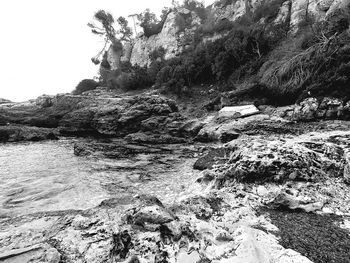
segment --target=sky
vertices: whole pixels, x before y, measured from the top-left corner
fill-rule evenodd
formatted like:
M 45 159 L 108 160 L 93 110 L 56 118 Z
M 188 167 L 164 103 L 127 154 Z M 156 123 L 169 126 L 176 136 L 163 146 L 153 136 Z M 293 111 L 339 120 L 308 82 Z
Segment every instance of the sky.
M 110 12 L 116 17 L 142 12 L 147 8 L 158 14 L 164 6 L 171 6 L 171 0 L 51 0 L 11 0 L 9 1 L 0 1 L 0 22 L 2 26 L 0 42 L 0 97 L 14 101 L 23 101 L 35 98 L 43 94 L 54 95 L 58 93 L 71 92 L 82 79 L 91 78 L 97 75 L 97 68 L 91 61 L 91 57 L 95 56 L 103 46 L 103 40 L 92 34 L 87 23 L 92 21 L 92 17 L 96 11 L 103 9 Z M 205 4 L 211 4 L 214 0 L 206 0 Z

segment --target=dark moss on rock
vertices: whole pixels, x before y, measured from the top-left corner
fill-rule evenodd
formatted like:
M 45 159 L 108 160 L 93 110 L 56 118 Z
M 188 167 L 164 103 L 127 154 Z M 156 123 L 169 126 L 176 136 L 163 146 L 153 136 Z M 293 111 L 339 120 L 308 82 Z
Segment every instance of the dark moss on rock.
M 271 219 L 272 223 L 278 227 L 280 231 L 278 233 L 281 245 L 288 249 L 292 249 L 300 253 L 316 263 L 350 263 L 350 231 L 343 229 L 339 227 L 343 220 L 342 217 L 334 215 L 319 215 L 311 213 L 290 212 L 271 210 L 264 210 L 263 213 L 267 213 Z

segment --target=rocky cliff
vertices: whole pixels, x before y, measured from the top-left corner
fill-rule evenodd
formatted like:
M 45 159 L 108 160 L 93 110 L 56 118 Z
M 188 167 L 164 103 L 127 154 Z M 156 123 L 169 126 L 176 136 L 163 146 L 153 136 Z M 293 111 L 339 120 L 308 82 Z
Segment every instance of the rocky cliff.
M 166 53 L 164 58 L 169 59 L 174 57 L 180 54 L 186 46 L 186 41 L 185 36 L 199 26 L 201 22 L 200 18 L 192 11 L 182 8 L 169 13 L 169 14 L 164 24 L 162 31 L 158 34 L 151 36 L 148 38 L 142 35 L 136 38 L 132 49 L 130 61 L 133 65 L 147 66 L 150 62 L 149 56 L 151 52 L 161 47 L 165 49 Z M 191 25 L 182 32 L 176 22 L 176 16 L 181 16 L 186 17 L 191 21 Z
M 237 0 L 235 1 L 226 1 L 226 5 L 221 3 L 223 1 L 218 1 L 209 7 L 209 16 L 215 19 L 211 22 L 213 23 L 224 20 L 234 22 L 241 18 L 245 15 L 254 13 L 261 5 L 278 5 L 279 11 L 273 23 L 281 24 L 287 22 L 292 33 L 297 32 L 299 27 L 303 22 L 308 17 L 318 21 L 330 18 L 335 15 L 340 11 L 349 7 L 350 0 L 289 0 L 285 1 L 271 0 Z M 170 59 L 180 54 L 186 47 L 186 40 L 189 35 L 193 37 L 194 32 L 199 25 L 203 23 L 195 13 L 186 9 L 180 9 L 170 13 L 161 32 L 148 38 L 142 35 L 138 36 L 135 40 L 131 53 L 130 62 L 134 65 L 146 66 L 150 63 L 149 55 L 152 51 L 162 47 L 166 50 L 165 59 Z M 185 31 L 180 31 L 175 19 L 179 15 L 192 16 L 192 22 Z M 215 35 L 214 39 L 220 38 L 224 33 Z M 204 39 L 208 39 L 207 35 Z

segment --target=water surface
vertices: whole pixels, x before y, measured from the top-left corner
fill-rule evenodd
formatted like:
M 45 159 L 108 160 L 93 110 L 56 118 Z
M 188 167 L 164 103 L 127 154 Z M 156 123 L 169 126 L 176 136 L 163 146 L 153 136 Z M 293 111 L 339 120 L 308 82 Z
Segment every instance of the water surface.
M 78 157 L 74 155 L 73 150 L 74 140 L 66 139 L 64 140 L 32 143 L 0 144 L 0 217 L 6 217 L 33 213 L 37 212 L 76 209 L 87 209 L 99 205 L 103 200 L 111 198 L 123 198 L 127 200 L 138 193 L 145 193 L 157 195 L 162 201 L 170 203 L 176 199 L 185 187 L 192 183 L 196 176 L 195 172 L 191 169 L 194 159 L 187 156 L 159 154 L 143 154 L 125 159 L 114 160 L 89 157 Z

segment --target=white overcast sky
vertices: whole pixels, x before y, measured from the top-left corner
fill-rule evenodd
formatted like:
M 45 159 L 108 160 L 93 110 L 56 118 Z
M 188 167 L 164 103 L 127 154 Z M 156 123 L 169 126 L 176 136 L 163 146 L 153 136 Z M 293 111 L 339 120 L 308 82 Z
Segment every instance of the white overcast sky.
M 163 6 L 170 6 L 172 0 L 44 0 L 0 0 L 0 24 L 2 25 L 0 43 L 0 98 L 5 98 L 14 101 L 22 101 L 34 98 L 43 94 L 52 94 L 63 93 L 72 91 L 79 81 L 85 78 L 91 78 L 96 75 L 97 69 L 91 62 L 90 58 L 97 54 L 102 44 L 100 39 L 92 34 L 86 24 L 92 20 L 94 12 L 101 9 L 111 12 L 116 17 L 142 12 L 146 7 L 159 14 Z M 206 4 L 210 4 L 214 0 L 205 0 Z

